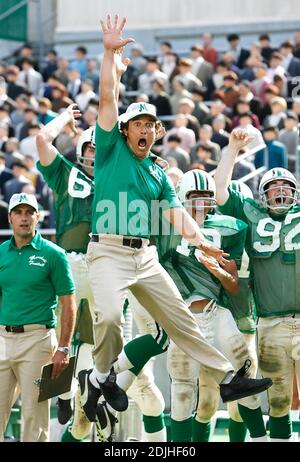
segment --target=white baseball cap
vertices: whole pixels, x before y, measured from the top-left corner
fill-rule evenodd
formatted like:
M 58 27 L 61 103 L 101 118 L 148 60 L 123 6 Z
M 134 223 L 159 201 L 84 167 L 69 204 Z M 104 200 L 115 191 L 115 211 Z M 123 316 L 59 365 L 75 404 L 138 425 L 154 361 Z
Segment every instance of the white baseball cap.
M 35 196 L 31 194 L 21 193 L 17 194 L 14 194 L 11 198 L 9 202 L 9 206 L 8 209 L 9 213 L 10 213 L 12 209 L 19 205 L 24 204 L 30 205 L 32 207 L 38 212 L 38 205 L 37 200 Z
M 149 115 L 154 118 L 152 119 L 158 120 L 158 119 L 156 115 L 156 107 L 153 105 L 148 103 L 142 102 L 138 102 L 140 103 L 133 103 L 129 105 L 126 111 L 126 112 L 119 116 L 119 123 L 127 123 L 128 121 L 140 116 L 145 115 Z

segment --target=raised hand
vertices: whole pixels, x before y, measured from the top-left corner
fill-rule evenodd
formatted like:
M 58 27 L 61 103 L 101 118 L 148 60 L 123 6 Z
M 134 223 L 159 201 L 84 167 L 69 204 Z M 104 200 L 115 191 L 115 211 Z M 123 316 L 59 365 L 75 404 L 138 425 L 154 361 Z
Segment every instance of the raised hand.
M 82 114 L 81 113 L 81 112 L 76 104 L 72 104 L 68 106 L 66 110 L 70 115 L 71 119 L 68 125 L 75 134 L 77 133 L 76 123 L 76 119 L 80 118 Z
M 129 42 L 134 42 L 134 38 L 130 38 L 122 39 L 122 32 L 126 23 L 126 18 L 123 18 L 118 26 L 119 19 L 119 15 L 115 15 L 113 24 L 111 23 L 111 19 L 110 15 L 107 15 L 107 19 L 105 24 L 102 20 L 100 21 L 103 34 L 103 44 L 105 49 L 114 51 L 126 46 Z
M 229 143 L 229 148 L 238 152 L 239 151 L 249 144 L 253 139 L 247 132 L 245 129 L 240 129 L 238 128 L 233 130 L 230 136 Z

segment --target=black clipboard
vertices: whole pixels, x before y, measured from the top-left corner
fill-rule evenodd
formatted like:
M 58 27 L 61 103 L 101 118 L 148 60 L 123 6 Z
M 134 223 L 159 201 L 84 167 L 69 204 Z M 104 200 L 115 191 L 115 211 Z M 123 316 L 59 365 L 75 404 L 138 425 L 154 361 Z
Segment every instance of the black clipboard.
M 75 364 L 75 356 L 71 356 L 69 360 L 69 364 L 57 378 L 53 379 L 51 378 L 53 363 L 48 364 L 43 367 L 42 372 L 42 376 L 40 380 L 39 389 L 39 393 L 38 402 L 40 402 L 60 395 L 66 392 L 70 391 L 73 375 Z

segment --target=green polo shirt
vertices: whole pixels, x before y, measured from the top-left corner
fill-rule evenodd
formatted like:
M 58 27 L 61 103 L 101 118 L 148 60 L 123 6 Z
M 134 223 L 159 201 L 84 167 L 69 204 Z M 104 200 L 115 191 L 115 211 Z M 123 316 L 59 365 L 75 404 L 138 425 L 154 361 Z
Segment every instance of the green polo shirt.
M 32 241 L 20 249 L 17 248 L 13 237 L 0 246 L 0 289 L 2 293 L 2 300 L 0 308 L 0 324 L 7 325 L 41 324 L 55 327 L 56 323 L 55 311 L 58 300 L 57 296 L 62 296 L 74 293 L 75 288 L 69 264 L 66 258 L 65 251 L 53 243 L 45 239 L 37 232 Z
M 141 160 L 137 158 L 118 129 L 118 124 L 109 132 L 102 129 L 96 123 L 96 152 L 94 172 L 95 176 L 95 192 L 93 206 L 92 231 L 96 234 L 115 234 L 148 238 L 154 234 L 158 235 L 159 225 L 159 217 L 162 211 L 182 206 L 177 197 L 171 181 L 162 169 L 156 163 L 157 158 L 153 153 Z

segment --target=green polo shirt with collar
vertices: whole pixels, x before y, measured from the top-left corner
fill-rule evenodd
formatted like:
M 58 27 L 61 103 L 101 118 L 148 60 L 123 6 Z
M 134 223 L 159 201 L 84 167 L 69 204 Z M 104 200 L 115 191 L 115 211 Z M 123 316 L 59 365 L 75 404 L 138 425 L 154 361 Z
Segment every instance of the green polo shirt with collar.
M 95 189 L 93 207 L 92 232 L 96 234 L 114 234 L 146 238 L 159 234 L 159 227 L 161 211 L 182 206 L 176 195 L 172 182 L 162 169 L 156 163 L 157 157 L 151 153 L 142 160 L 138 159 L 118 129 L 117 123 L 111 131 L 105 131 L 96 124 L 95 138 L 96 144 L 96 151 L 94 171 L 95 179 Z
M 0 289 L 2 293 L 2 300 L 0 308 L 0 325 L 15 325 L 40 324 L 55 328 L 56 322 L 55 310 L 58 302 L 58 297 L 74 293 L 75 288 L 69 264 L 65 255 L 65 251 L 53 243 L 45 239 L 37 232 L 32 241 L 20 249 L 16 248 L 14 237 L 0 245 Z

